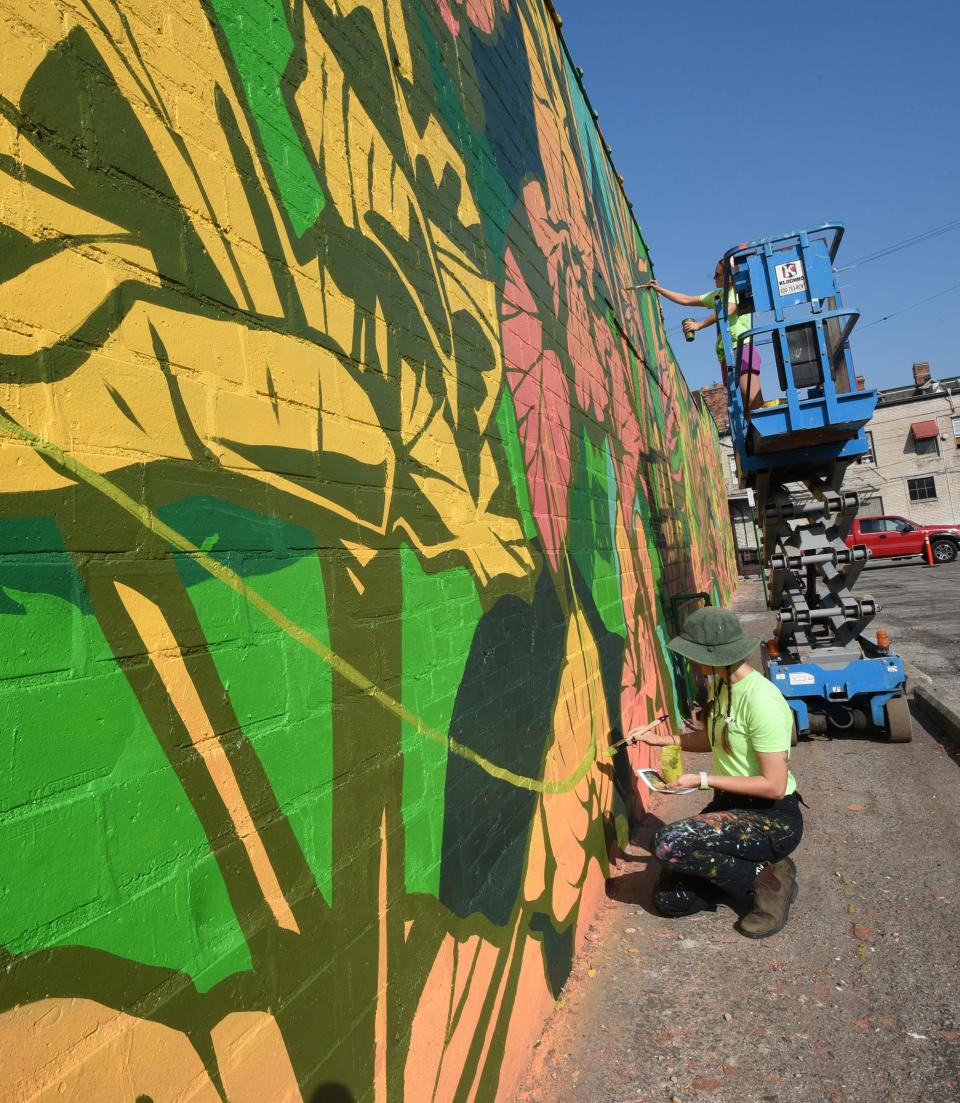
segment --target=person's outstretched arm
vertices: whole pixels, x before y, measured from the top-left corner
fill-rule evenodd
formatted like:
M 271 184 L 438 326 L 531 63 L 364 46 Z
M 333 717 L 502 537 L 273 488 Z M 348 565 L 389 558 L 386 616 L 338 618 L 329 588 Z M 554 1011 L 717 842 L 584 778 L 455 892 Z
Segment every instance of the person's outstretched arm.
M 626 737 L 653 747 L 661 747 L 679 744 L 682 750 L 699 753 L 705 753 L 711 749 L 708 734 L 702 724 L 683 720 L 683 731 L 675 734 L 664 730 L 662 726 L 634 729 Z
M 703 308 L 703 304 L 700 296 L 696 296 L 688 295 L 662 287 L 656 280 L 650 282 L 651 289 L 655 290 L 658 294 L 678 305 L 685 306 L 695 306 Z

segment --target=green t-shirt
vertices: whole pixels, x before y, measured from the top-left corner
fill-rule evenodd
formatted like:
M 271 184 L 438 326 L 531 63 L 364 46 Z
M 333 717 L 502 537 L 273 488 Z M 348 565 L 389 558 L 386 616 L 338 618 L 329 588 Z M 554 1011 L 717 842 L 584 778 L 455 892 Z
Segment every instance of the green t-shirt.
M 752 327 L 752 314 L 739 314 L 730 321 L 729 326 L 734 353 L 735 356 L 738 339 Z M 701 304 L 707 308 L 716 309 L 716 304 L 721 292 L 720 288 L 715 288 L 700 297 Z M 722 365 L 725 361 L 722 339 L 718 332 L 716 347 L 717 356 Z M 737 298 L 732 290 L 728 297 L 728 315 L 737 309 Z
M 726 776 L 756 776 L 762 773 L 757 753 L 790 752 L 793 724 L 792 710 L 777 687 L 756 670 L 732 685 L 732 707 L 727 707 L 727 686 L 720 688 L 720 705 L 711 720 L 709 733 L 713 744 L 713 773 Z M 728 726 L 730 753 L 724 751 L 722 739 L 723 717 L 729 712 L 732 718 Z M 786 796 L 796 791 L 796 780 L 788 769 Z

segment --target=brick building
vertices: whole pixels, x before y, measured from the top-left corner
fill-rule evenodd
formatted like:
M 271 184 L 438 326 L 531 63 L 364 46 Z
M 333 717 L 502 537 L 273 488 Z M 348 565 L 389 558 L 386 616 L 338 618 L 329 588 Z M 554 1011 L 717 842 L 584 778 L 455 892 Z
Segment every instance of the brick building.
M 960 523 L 960 376 L 934 381 L 927 361 L 913 364 L 913 385 L 880 390 L 877 408 L 867 428 L 871 451 L 848 470 L 843 490 L 856 490 L 864 497 L 859 516 L 900 515 L 922 524 Z M 758 536 L 749 494 L 739 487 L 727 414 L 725 389 L 719 383 L 700 389 L 699 398 L 712 414 L 719 430 L 724 475 L 739 573 L 754 574 L 759 570 Z M 857 387 L 864 387 L 863 376 L 857 376 Z
M 869 496 L 861 507 L 860 515 L 898 514 L 923 524 L 960 523 L 960 376 L 939 380 L 932 379 L 928 363 L 913 364 L 914 382 L 912 386 L 887 389 L 880 392 L 878 406 L 867 428 L 871 451 L 860 463 L 851 466 L 843 487 Z

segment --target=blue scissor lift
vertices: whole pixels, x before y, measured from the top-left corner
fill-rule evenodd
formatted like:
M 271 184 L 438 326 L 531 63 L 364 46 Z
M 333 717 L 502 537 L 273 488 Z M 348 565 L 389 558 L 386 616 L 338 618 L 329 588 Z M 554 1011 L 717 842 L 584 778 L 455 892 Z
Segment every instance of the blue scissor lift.
M 877 393 L 856 388 L 848 340 L 860 313 L 843 306 L 833 267 L 844 226 L 834 223 L 808 231 L 790 233 L 745 244 L 725 254 L 724 285 L 716 309 L 727 363 L 739 366 L 727 381 L 731 433 L 741 486 L 754 489 L 763 533 L 763 555 L 770 573 L 769 604 L 779 618 L 775 636 L 765 648 L 766 671 L 792 706 L 798 732 L 857 728 L 884 732 L 891 741 L 906 742 L 912 735 L 902 659 L 863 633 L 880 606 L 867 595 L 854 596 L 850 591 L 869 554 L 866 549 L 848 549 L 843 541 L 859 506 L 858 495 L 841 491 L 847 466 L 869 450 L 864 429 L 876 406 Z M 738 383 L 739 367 L 758 354 L 775 362 L 782 394 L 748 411 Z M 752 311 L 752 328 L 732 342 L 728 314 L 731 283 L 743 312 Z

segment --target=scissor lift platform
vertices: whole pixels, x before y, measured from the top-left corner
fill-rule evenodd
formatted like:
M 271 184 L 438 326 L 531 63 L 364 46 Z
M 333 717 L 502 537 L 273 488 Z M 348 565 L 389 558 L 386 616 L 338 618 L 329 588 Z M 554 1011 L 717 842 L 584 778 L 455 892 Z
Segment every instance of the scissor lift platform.
M 857 495 L 840 492 L 847 466 L 869 450 L 864 428 L 876 408 L 877 394 L 856 388 L 848 338 L 860 314 L 844 307 L 832 265 L 844 233 L 841 223 L 830 223 L 810 231 L 794 232 L 745 244 L 724 256 L 724 279 L 716 310 L 727 364 L 736 366 L 726 379 L 730 424 L 741 486 L 754 488 L 764 531 L 763 554 L 770 573 L 769 600 L 778 617 L 778 628 L 766 651 L 767 672 L 791 704 L 800 733 L 816 728 L 871 728 L 884 731 L 893 742 L 911 738 L 902 660 L 863 633 L 880 606 L 869 596 L 850 592 L 868 556 L 864 551 L 847 549 L 844 540 L 859 506 Z M 746 407 L 739 383 L 740 370 L 762 353 L 773 357 L 782 394 L 752 409 Z M 751 327 L 733 342 L 730 325 L 734 295 L 739 312 L 751 312 Z

